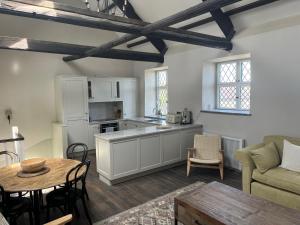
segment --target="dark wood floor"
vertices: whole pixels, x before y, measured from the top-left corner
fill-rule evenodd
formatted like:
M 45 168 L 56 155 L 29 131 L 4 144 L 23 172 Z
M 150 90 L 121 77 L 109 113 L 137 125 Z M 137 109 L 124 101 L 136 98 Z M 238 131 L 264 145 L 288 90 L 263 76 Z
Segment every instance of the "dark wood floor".
M 143 177 L 138 178 L 113 186 L 108 186 L 99 180 L 96 171 L 95 153 L 90 151 L 88 158 L 92 161 L 87 180 L 87 189 L 91 200 L 87 202 L 92 221 L 95 222 L 107 218 L 118 213 L 136 206 L 185 186 L 186 186 L 195 182 L 200 181 L 207 183 L 214 181 L 220 181 L 218 170 L 198 169 L 193 169 L 190 177 L 186 177 L 186 166 L 180 166 L 151 174 Z M 241 173 L 225 169 L 225 177 L 223 183 L 241 189 Z M 79 218 L 75 218 L 72 224 L 80 225 L 84 225 L 88 224 L 82 209 L 79 205 L 81 217 Z M 56 212 L 52 212 L 51 216 L 53 219 L 61 216 L 57 210 Z

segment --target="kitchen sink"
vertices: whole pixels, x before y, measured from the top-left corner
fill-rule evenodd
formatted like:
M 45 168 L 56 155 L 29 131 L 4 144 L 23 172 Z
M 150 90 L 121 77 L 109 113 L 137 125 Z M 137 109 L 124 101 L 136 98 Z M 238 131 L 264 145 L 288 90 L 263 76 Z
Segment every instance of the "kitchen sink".
M 159 122 L 159 120 L 157 119 L 146 119 L 147 122 Z

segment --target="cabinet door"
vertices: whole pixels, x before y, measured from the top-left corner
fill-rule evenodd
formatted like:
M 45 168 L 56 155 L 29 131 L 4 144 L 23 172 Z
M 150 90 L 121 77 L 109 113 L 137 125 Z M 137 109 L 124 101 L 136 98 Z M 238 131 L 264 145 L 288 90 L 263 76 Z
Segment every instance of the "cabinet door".
M 120 101 L 121 99 L 121 82 L 118 80 L 114 79 L 111 81 L 112 87 L 112 97 L 114 101 Z
M 99 127 L 100 125 L 98 124 L 94 124 L 96 125 L 89 125 L 89 149 L 96 149 L 95 133 L 96 134 L 97 134 L 101 131 L 99 131 Z
M 136 173 L 139 169 L 139 159 L 138 140 L 136 139 L 134 140 L 129 140 L 122 142 L 114 143 L 112 144 L 113 158 L 113 174 L 114 178 L 116 178 Z
M 80 77 L 76 78 L 72 78 L 64 79 L 63 81 L 62 90 L 63 104 L 64 120 L 87 120 L 88 118 L 88 100 L 87 79 L 85 78 Z
M 85 120 L 68 120 L 67 122 L 68 140 L 68 145 L 72 144 L 73 143 L 83 143 L 87 145 L 89 145 L 89 125 L 87 121 Z
M 92 78 L 91 80 L 90 78 L 92 92 L 91 94 L 92 96 L 90 101 L 93 102 L 105 102 L 112 101 L 112 81 L 106 78 Z
M 123 101 L 123 117 L 126 118 L 132 118 L 136 117 L 137 113 L 137 81 L 134 79 L 125 79 L 121 81 L 120 86 L 120 91 L 121 97 Z
M 170 133 L 161 135 L 162 147 L 163 163 L 166 164 L 174 163 L 175 162 L 180 161 L 180 141 L 181 143 L 180 137 L 180 133 L 178 132 L 176 133 Z
M 141 162 L 141 170 L 145 170 L 155 168 L 161 165 L 161 157 L 160 140 L 160 136 L 152 136 L 150 137 L 145 137 L 140 139 L 140 150 L 141 158 L 140 156 Z

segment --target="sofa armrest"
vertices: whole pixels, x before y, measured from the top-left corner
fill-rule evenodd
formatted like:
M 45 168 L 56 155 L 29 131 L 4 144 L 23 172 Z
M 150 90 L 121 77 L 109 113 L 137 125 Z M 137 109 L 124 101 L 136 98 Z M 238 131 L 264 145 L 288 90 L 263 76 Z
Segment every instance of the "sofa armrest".
M 256 149 L 260 148 L 264 146 L 264 143 L 260 143 L 262 144 L 250 145 L 245 148 L 237 150 L 235 154 L 235 158 L 242 163 L 242 181 L 243 191 L 250 194 L 251 192 L 251 187 L 252 175 L 253 171 L 256 167 L 250 155 L 250 150 Z

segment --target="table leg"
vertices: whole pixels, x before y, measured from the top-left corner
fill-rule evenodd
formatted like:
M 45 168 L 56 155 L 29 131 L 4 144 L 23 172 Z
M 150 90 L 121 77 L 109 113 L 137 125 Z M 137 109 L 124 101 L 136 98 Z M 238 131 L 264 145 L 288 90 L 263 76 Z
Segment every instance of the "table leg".
M 178 225 L 178 221 L 175 217 L 175 225 Z
M 40 225 L 40 204 L 39 191 L 33 191 L 33 209 L 34 215 L 35 225 Z

